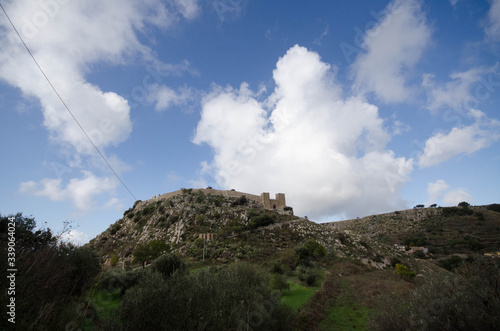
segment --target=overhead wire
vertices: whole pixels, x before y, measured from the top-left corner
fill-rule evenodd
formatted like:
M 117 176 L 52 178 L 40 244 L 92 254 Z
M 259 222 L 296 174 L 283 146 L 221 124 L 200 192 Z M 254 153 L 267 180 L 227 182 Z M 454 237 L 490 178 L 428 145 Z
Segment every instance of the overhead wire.
M 7 19 L 32 59 L 44 77 L 67 111 L 71 116 L 81 130 L 97 152 L 122 185 L 135 200 L 137 199 L 125 183 L 114 169 L 100 150 L 93 141 L 75 116 L 70 109 L 48 77 L 25 42 L 21 35 L 18 31 L 2 4 L 0 2 L 0 6 Z

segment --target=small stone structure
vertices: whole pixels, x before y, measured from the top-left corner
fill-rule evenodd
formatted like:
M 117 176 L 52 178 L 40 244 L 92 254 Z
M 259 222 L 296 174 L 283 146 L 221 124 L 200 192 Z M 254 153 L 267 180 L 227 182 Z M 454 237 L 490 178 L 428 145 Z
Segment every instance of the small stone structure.
M 278 193 L 275 195 L 276 199 L 270 199 L 270 194 L 266 192 L 265 192 L 261 194 L 261 201 L 265 209 L 273 209 L 282 210 L 286 207 L 285 198 L 285 194 L 283 193 Z
M 207 242 L 215 239 L 216 237 L 216 235 L 212 233 L 200 233 L 198 237 L 199 238 L 206 240 Z

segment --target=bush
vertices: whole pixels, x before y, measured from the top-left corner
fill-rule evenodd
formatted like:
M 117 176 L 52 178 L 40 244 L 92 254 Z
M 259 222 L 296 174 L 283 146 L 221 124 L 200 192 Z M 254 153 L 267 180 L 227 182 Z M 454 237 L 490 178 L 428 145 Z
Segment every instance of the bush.
M 310 270 L 308 273 L 306 273 L 305 281 L 308 286 L 314 286 L 314 283 L 315 285 L 317 279 L 317 275 L 315 273 Z
M 399 262 L 396 266 L 395 273 L 399 275 L 404 279 L 408 281 L 412 279 L 416 276 L 415 272 L 414 272 L 407 266 L 403 264 L 399 264 Z
M 274 219 L 270 215 L 266 213 L 266 214 L 259 215 L 252 218 L 248 224 L 248 227 L 251 229 L 255 229 L 259 227 L 266 226 L 274 223 Z
M 420 259 L 424 259 L 426 258 L 426 254 L 422 251 L 424 250 L 417 250 L 413 252 L 413 256 L 416 258 Z
M 279 275 L 274 275 L 273 280 L 271 285 L 272 289 L 278 290 L 280 291 L 289 290 L 290 288 L 290 286 L 287 280 L 286 276 L 277 274 Z
M 450 257 L 439 261 L 438 264 L 441 267 L 450 271 L 451 271 L 461 266 L 463 262 L 461 258 L 459 257 L 460 256 L 454 255 Z
M 115 329 L 130 330 L 200 330 L 273 329 L 290 329 L 293 321 L 293 314 L 291 310 L 280 306 L 279 299 L 279 293 L 274 294 L 270 290 L 268 278 L 247 264 L 237 263 L 224 268 L 217 268 L 203 269 L 191 274 L 174 273 L 167 281 L 157 272 L 147 273 L 140 283 L 126 293 L 119 308 L 118 315 L 122 322 L 122 325 L 115 325 Z
M 468 208 L 454 207 L 446 207 L 441 209 L 444 216 L 461 216 L 470 215 L 474 214 L 474 213 L 473 209 Z
M 248 201 L 248 200 L 245 195 L 242 195 L 242 196 L 238 198 L 234 201 L 232 202 L 231 206 L 238 206 L 247 205 Z
M 324 246 L 319 243 L 314 239 L 309 239 L 304 243 L 304 247 L 308 250 L 308 255 L 314 257 L 322 256 L 326 255 L 326 251 Z
M 98 287 L 101 291 L 109 292 L 113 292 L 119 289 L 122 295 L 129 289 L 136 285 L 143 274 L 142 271 L 140 272 L 129 270 L 112 270 L 105 273 L 101 278 L 99 282 Z
M 387 294 L 380 298 L 378 303 L 370 318 L 371 329 L 388 331 L 395 330 L 496 330 L 500 329 L 500 298 L 493 288 L 498 284 L 484 282 L 488 275 L 498 275 L 499 269 L 491 269 L 492 273 L 483 266 L 471 266 L 473 272 L 463 277 L 451 274 L 444 277 L 440 274 L 429 275 L 425 283 L 411 292 L 396 296 Z
M 276 262 L 274 262 L 271 268 L 271 272 L 274 273 L 279 274 L 283 274 L 283 269 L 280 263 Z
M 492 211 L 499 212 L 500 212 L 500 204 L 492 204 L 488 206 L 487 209 Z
M 161 256 L 154 261 L 151 267 L 152 270 L 158 272 L 162 275 L 164 279 L 168 279 L 174 272 L 178 272 L 182 273 L 186 272 L 186 267 L 183 261 L 175 254 L 170 253 Z
M 390 263 L 393 268 L 397 265 L 395 264 L 400 264 L 401 262 L 401 260 L 397 257 L 391 257 L 390 262 Z
M 303 264 L 307 263 L 307 260 L 309 256 L 309 251 L 306 247 L 302 246 L 299 246 L 294 248 L 295 254 L 297 255 L 299 263 L 303 263 Z

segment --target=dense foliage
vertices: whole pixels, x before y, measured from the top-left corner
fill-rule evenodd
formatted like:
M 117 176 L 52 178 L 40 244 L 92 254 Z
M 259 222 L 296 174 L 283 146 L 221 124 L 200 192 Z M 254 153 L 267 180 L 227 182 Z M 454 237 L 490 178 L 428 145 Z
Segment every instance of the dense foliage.
M 146 272 L 137 285 L 127 291 L 118 312 L 118 320 L 110 322 L 106 329 L 123 330 L 230 330 L 250 328 L 256 330 L 287 330 L 292 328 L 293 314 L 291 310 L 279 304 L 280 291 L 270 291 L 268 278 L 249 265 L 241 263 L 237 263 L 228 267 L 203 269 L 190 274 L 182 272 L 173 272 L 167 280 L 157 271 Z
M 59 242 L 49 229 L 36 230 L 36 220 L 32 217 L 25 217 L 20 214 L 14 215 L 15 229 L 16 257 L 15 266 L 17 270 L 13 295 L 8 295 L 7 291 L 2 292 L 2 303 L 6 305 L 7 300 L 15 299 L 15 311 L 16 315 L 15 324 L 11 324 L 3 317 L 0 323 L 0 329 L 35 330 L 61 330 L 74 325 L 82 312 L 77 300 L 82 296 L 100 270 L 98 255 L 91 249 Z M 1 250 L 4 255 L 1 260 L 1 269 L 8 270 L 6 255 L 7 249 L 7 229 L 8 217 L 0 216 L 0 228 Z M 9 287 L 6 277 L 2 277 L 0 286 L 4 289 Z

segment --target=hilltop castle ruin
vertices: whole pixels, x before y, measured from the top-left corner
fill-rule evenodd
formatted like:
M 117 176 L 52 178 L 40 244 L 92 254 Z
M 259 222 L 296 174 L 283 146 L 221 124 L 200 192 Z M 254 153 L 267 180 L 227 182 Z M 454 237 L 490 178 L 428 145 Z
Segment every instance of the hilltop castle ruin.
M 270 193 L 266 192 L 262 192 L 260 196 L 252 194 L 237 191 L 233 190 L 218 190 L 210 188 L 206 189 L 189 189 L 194 193 L 200 191 L 205 194 L 221 195 L 225 197 L 234 197 L 238 198 L 244 196 L 248 199 L 253 200 L 262 204 L 265 209 L 283 211 L 288 211 L 292 214 L 292 208 L 286 206 L 285 193 L 277 193 L 274 200 L 270 198 Z M 162 199 L 167 199 L 174 196 L 185 194 L 186 189 L 182 188 L 180 190 L 151 197 L 153 200 Z

